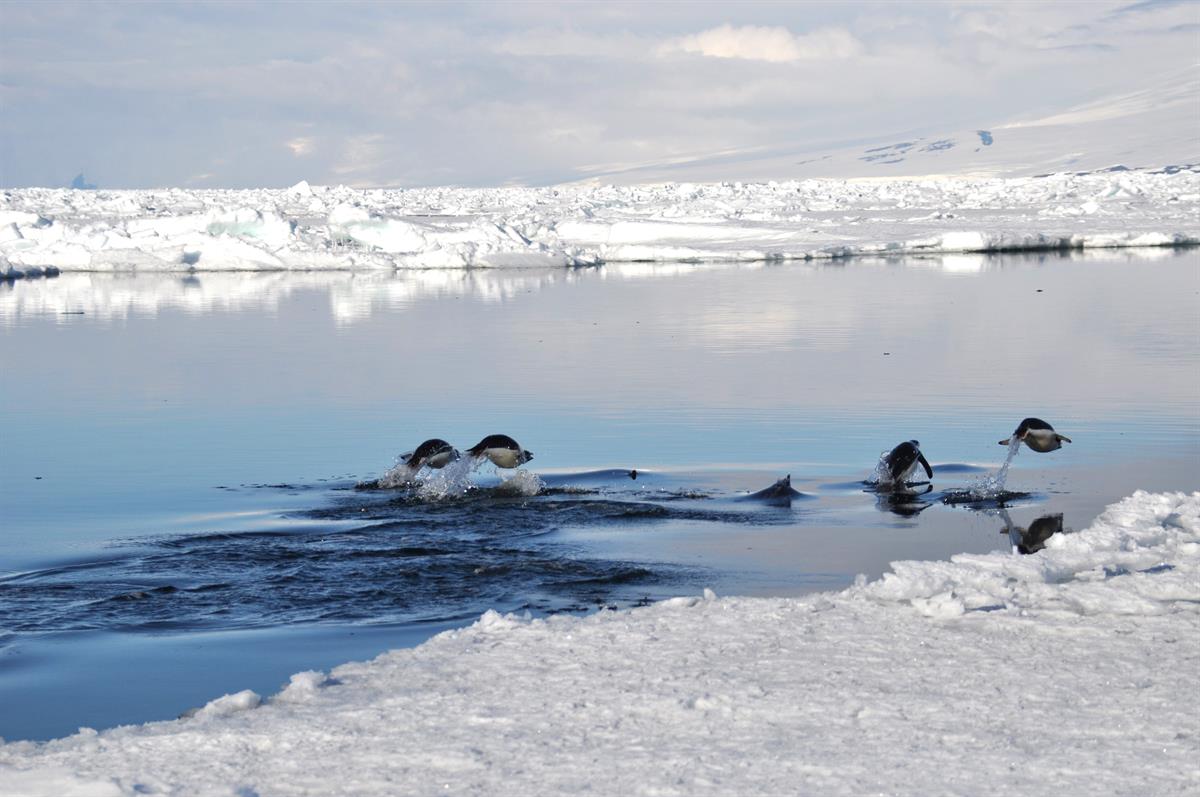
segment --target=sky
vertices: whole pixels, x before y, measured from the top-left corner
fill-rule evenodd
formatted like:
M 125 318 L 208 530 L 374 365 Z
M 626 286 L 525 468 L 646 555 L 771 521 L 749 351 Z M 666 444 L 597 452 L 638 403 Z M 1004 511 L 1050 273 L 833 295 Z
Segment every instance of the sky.
M 878 140 L 888 135 L 989 126 L 1057 111 L 1110 94 L 1137 89 L 1200 61 L 1200 3 L 1171 0 L 1069 2 L 817 3 L 181 3 L 17 2 L 0 3 L 0 186 L 66 186 L 78 173 L 103 188 L 189 187 L 283 187 L 305 179 L 316 185 L 388 186 L 549 184 L 598 177 L 645 165 Z

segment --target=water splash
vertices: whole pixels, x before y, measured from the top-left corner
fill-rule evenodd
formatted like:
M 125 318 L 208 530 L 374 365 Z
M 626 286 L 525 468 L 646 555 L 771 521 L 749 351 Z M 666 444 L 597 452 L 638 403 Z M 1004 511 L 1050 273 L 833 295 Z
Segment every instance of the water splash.
M 429 501 L 435 501 L 463 497 L 475 490 L 477 486 L 470 477 L 478 461 L 470 457 L 462 457 L 437 471 L 433 472 L 418 483 L 416 493 L 419 498 Z
M 1004 462 L 997 472 L 977 479 L 969 485 L 967 491 L 971 497 L 982 500 L 997 498 L 1006 494 L 1006 483 L 1010 465 L 1020 449 L 1022 440 L 1014 434 L 1009 443 L 1008 453 Z
M 878 461 L 871 475 L 866 483 L 871 485 L 886 486 L 891 484 L 891 473 L 886 461 L 889 451 L 881 451 Z
M 519 468 L 512 476 L 505 480 L 496 488 L 498 493 L 532 497 L 538 495 L 546 485 L 536 473 Z
M 379 488 L 389 489 L 401 487 L 411 484 L 414 481 L 417 471 L 397 458 L 396 464 L 388 470 L 377 480 L 376 485 Z

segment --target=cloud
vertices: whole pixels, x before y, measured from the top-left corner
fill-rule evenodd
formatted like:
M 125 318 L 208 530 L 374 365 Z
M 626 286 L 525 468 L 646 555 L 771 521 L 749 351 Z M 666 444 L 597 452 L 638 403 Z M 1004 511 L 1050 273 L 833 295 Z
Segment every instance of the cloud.
M 794 150 L 905 131 L 987 128 L 1011 119 L 1050 115 L 1111 93 L 1133 91 L 1164 72 L 1195 61 L 1196 5 L 1159 3 L 1111 18 L 1105 15 L 1133 0 L 1030 3 L 714 3 L 360 4 L 352 14 L 328 3 L 293 4 L 285 15 L 263 4 L 109 4 L 7 0 L 0 32 L 0 156 L 0 185 L 60 185 L 82 169 L 106 187 L 179 185 L 208 172 L 204 186 L 288 186 L 298 181 L 384 185 L 543 183 L 574 179 L 599 165 L 705 162 L 731 152 Z
M 846 59 L 862 53 L 863 45 L 851 34 L 843 28 L 823 28 L 804 35 L 794 35 L 787 28 L 751 26 L 734 27 L 727 24 L 692 35 L 670 39 L 659 48 L 660 55 L 668 55 L 675 52 L 694 53 L 708 57 L 753 60 L 782 63 L 806 60 Z
M 1108 16 L 1112 18 L 1133 14 L 1138 14 L 1183 6 L 1192 4 L 1193 0 L 1141 0 L 1141 1 L 1120 7 L 1112 11 Z
M 384 164 L 384 144 L 387 137 L 380 133 L 368 133 L 349 136 L 344 143 L 340 160 L 332 169 L 333 173 L 342 176 L 352 176 L 356 175 L 369 176 Z
M 315 144 L 313 139 L 309 137 L 297 137 L 285 142 L 285 146 L 289 149 L 295 157 L 301 157 L 309 155 L 313 153 L 315 149 Z
M 565 57 L 632 58 L 642 56 L 652 44 L 646 38 L 626 33 L 616 34 L 590 34 L 574 30 L 562 30 L 538 28 L 513 33 L 497 41 L 491 48 L 493 52 L 522 57 Z

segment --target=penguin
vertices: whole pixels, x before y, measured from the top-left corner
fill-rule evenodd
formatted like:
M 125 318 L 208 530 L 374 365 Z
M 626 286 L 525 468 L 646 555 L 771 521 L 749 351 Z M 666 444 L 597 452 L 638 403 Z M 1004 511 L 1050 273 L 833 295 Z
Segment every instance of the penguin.
M 477 458 L 485 457 L 500 468 L 515 468 L 533 459 L 533 453 L 523 449 L 512 437 L 496 434 L 487 436 L 474 446 L 467 450 L 470 455 Z
M 1040 453 L 1047 453 L 1061 448 L 1061 442 L 1072 442 L 1069 438 L 1055 432 L 1053 428 L 1043 420 L 1031 417 L 1023 420 L 1015 431 L 1013 436 L 1023 441 L 1031 449 Z M 1010 445 L 1013 437 L 998 442 L 1001 445 Z
M 928 478 L 932 479 L 933 471 L 931 466 L 920 451 L 918 440 L 909 440 L 894 447 L 884 458 L 884 464 L 890 477 L 890 482 L 894 484 L 903 484 L 915 470 L 918 464 L 923 466 Z
M 790 506 L 792 499 L 802 497 L 803 494 L 794 489 L 791 485 L 791 476 L 788 474 L 770 486 L 751 494 L 742 497 L 746 500 L 754 500 L 777 506 Z
M 401 455 L 401 459 L 404 464 L 415 472 L 422 467 L 429 467 L 435 469 L 441 469 L 451 462 L 458 460 L 461 456 L 460 452 L 444 440 L 434 438 L 424 441 L 413 451 Z

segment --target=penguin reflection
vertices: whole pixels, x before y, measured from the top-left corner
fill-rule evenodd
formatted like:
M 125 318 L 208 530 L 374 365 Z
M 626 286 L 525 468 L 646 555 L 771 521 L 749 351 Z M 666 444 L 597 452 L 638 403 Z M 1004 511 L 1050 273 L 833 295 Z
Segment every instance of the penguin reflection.
M 919 489 L 893 487 L 887 490 L 876 490 L 876 507 L 879 511 L 892 513 L 902 517 L 914 517 L 932 505 L 930 502 L 919 500 L 919 497 L 932 491 L 932 485 L 927 484 Z
M 1063 532 L 1063 513 L 1042 516 L 1036 519 L 1026 528 L 1015 526 L 1005 513 L 1006 528 L 1000 531 L 1008 534 L 1014 550 L 1022 554 L 1032 554 L 1043 549 L 1048 539 L 1055 534 Z

